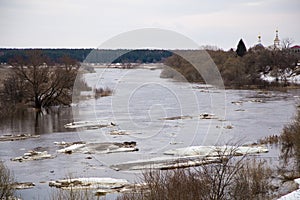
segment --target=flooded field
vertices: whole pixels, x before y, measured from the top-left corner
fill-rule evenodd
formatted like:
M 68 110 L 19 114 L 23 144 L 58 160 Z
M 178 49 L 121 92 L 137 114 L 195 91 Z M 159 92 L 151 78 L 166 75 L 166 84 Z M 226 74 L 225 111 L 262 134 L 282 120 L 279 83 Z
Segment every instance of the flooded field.
M 171 157 L 165 153 L 185 147 L 202 145 L 249 144 L 255 143 L 260 139 L 270 135 L 280 134 L 283 126 L 291 121 L 295 112 L 296 102 L 299 102 L 299 90 L 289 91 L 285 93 L 276 91 L 230 90 L 223 90 L 205 85 L 180 82 L 160 78 L 161 69 L 112 69 L 98 68 L 95 73 L 85 74 L 85 79 L 92 88 L 109 88 L 113 90 L 113 96 L 95 98 L 92 91 L 82 91 L 83 100 L 73 103 L 72 107 L 58 108 L 37 116 L 35 112 L 25 112 L 13 118 L 1 122 L 0 134 L 3 138 L 9 135 L 28 134 L 36 136 L 13 141 L 7 140 L 0 141 L 0 157 L 13 172 L 16 180 L 20 182 L 32 182 L 36 185 L 31 189 L 17 190 L 23 199 L 49 199 L 54 188 L 49 187 L 49 181 L 55 181 L 69 177 L 73 178 L 88 177 L 103 177 L 119 179 L 124 179 L 132 183 L 137 180 L 141 170 L 131 170 L 113 167 L 130 162 L 165 159 Z M 278 148 L 270 146 L 268 152 L 259 155 L 276 160 L 278 155 Z M 50 155 L 40 159 L 32 159 L 33 154 L 39 156 Z M 113 195 L 107 198 L 114 199 Z

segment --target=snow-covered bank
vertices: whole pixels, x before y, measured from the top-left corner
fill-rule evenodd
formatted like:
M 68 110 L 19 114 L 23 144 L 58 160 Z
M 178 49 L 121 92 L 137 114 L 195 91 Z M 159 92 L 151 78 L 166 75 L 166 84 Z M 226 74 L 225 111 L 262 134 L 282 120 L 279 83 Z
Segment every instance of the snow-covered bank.
M 277 81 L 282 82 L 286 82 L 284 81 L 291 83 L 300 84 L 300 68 L 297 68 L 294 70 L 288 68 L 283 71 L 278 70 L 278 72 L 272 72 L 272 71 L 267 74 L 264 74 L 262 73 L 260 78 L 265 81 L 269 82 L 273 82 Z M 277 74 L 277 78 L 275 75 L 273 74 Z
M 278 200 L 299 200 L 300 198 L 300 178 L 294 180 L 298 185 L 299 189 L 294 191 L 279 198 Z

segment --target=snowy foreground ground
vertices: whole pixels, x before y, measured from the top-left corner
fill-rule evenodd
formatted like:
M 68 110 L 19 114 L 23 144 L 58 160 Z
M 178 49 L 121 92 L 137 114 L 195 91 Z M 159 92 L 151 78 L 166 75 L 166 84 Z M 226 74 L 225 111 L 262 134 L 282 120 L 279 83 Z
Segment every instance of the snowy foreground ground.
M 288 194 L 283 196 L 277 200 L 299 200 L 300 198 L 300 178 L 294 180 L 298 185 L 299 189 Z

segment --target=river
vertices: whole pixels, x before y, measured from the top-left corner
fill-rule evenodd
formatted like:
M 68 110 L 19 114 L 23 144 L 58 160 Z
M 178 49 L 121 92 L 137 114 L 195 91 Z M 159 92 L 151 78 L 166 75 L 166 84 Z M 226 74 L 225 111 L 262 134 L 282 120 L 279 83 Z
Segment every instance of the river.
M 71 107 L 56 108 L 43 115 L 32 112 L 24 112 L 10 119 L 2 120 L 0 130 L 0 135 L 15 134 L 37 134 L 41 137 L 22 140 L 1 142 L 0 151 L 0 157 L 14 174 L 16 181 L 21 182 L 34 182 L 36 186 L 32 189 L 18 190 L 18 194 L 24 199 L 49 199 L 53 190 L 48 185 L 48 181 L 70 177 L 101 177 L 124 178 L 131 182 L 136 181 L 140 171 L 115 171 L 108 166 L 122 162 L 162 156 L 166 150 L 194 145 L 209 145 L 237 143 L 242 144 L 248 144 L 256 142 L 260 139 L 270 135 L 280 134 L 283 127 L 292 120 L 296 110 L 296 104 L 299 100 L 300 90 L 292 90 L 287 92 L 271 91 L 239 90 L 224 90 L 201 84 L 193 84 L 160 78 L 161 69 L 113 69 L 97 68 L 95 73 L 85 74 L 84 77 L 88 84 L 94 88 L 111 88 L 114 92 L 112 96 L 93 98 L 93 92 L 81 92 L 86 98 L 78 102 L 74 102 Z M 136 141 L 139 151 L 108 154 L 93 154 L 91 159 L 87 159 L 88 155 L 79 153 L 68 154 L 60 154 L 56 152 L 58 148 L 53 142 L 72 142 L 76 141 L 95 142 L 113 142 Z M 21 155 L 39 146 L 40 148 L 57 157 L 50 159 L 21 162 L 10 161 L 10 159 Z M 63 125 L 75 121 L 103 121 L 112 122 L 117 125 L 112 128 L 107 127 L 99 129 L 66 129 Z M 270 152 L 262 156 L 268 158 L 277 159 L 279 150 L 271 146 Z M 129 135 L 112 135 L 108 133 L 112 130 L 126 130 Z M 204 119 L 200 116 L 212 114 L 210 119 Z

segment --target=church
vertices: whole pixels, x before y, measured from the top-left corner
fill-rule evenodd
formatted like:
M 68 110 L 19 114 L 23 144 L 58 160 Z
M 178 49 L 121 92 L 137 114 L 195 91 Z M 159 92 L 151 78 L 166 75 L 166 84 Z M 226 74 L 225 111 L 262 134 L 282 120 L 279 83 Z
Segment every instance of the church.
M 273 44 L 267 47 L 264 47 L 264 46 L 261 41 L 261 36 L 259 33 L 258 38 L 258 42 L 254 47 L 255 49 L 260 48 L 266 48 L 272 50 L 281 50 L 282 48 L 280 44 L 280 40 L 278 34 L 278 30 L 276 30 L 276 32 L 274 42 Z

